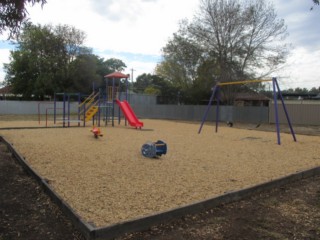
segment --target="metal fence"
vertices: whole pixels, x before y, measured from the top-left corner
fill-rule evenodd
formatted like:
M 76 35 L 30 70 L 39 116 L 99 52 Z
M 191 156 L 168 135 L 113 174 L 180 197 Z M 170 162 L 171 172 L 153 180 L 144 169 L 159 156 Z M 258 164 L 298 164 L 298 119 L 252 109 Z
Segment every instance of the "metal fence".
M 157 105 L 155 96 L 144 95 L 129 95 L 129 101 L 131 106 L 138 117 L 139 118 L 162 119 L 200 121 L 202 120 L 207 109 L 207 106 L 199 105 Z M 268 107 L 219 106 L 219 113 L 220 121 L 229 121 L 247 123 L 252 123 L 256 124 L 261 123 L 275 123 L 275 113 L 273 103 Z M 294 103 L 286 104 L 290 119 L 293 124 L 310 125 L 320 125 L 320 101 L 315 102 L 315 104 L 301 103 Z M 38 114 L 39 111 L 42 114 L 53 114 L 53 102 L 19 101 L 0 101 L 0 115 L 9 114 Z M 216 117 L 216 106 L 211 106 L 206 121 L 215 121 Z M 282 107 L 279 103 L 279 123 L 288 123 Z M 77 113 L 78 103 L 72 102 L 70 105 L 70 113 Z M 63 104 L 61 101 L 56 104 L 58 109 L 57 113 L 61 113 Z M 116 107 L 115 112 L 118 113 L 118 107 Z

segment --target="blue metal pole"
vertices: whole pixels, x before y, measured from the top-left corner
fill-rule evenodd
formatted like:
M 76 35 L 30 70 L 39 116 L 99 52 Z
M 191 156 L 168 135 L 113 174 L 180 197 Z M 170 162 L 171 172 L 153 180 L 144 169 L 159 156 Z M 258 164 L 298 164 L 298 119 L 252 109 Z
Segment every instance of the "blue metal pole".
M 114 127 L 114 105 L 115 107 L 114 103 L 115 99 L 114 98 L 115 93 L 114 95 L 115 87 L 115 80 L 113 77 L 112 88 L 112 127 Z
M 206 119 L 210 109 L 212 101 L 213 101 L 216 91 L 217 86 L 214 86 L 213 90 L 212 88 L 212 93 L 208 104 L 204 115 L 199 129 L 198 132 L 198 134 L 200 134 L 204 123 Z
M 78 127 L 80 127 L 80 107 L 79 106 L 81 102 L 81 93 L 78 93 L 78 120 L 77 118 L 78 122 Z
M 84 104 L 83 107 L 83 120 L 84 118 L 83 123 L 83 127 L 87 126 L 86 125 L 86 104 Z
M 68 101 L 68 127 L 70 127 L 70 94 L 68 94 L 68 99 L 67 97 Z
M 272 79 L 273 87 L 273 93 L 274 101 L 275 117 L 276 126 L 277 136 L 277 140 L 279 146 L 281 144 L 280 137 L 280 130 L 279 126 L 278 111 L 277 99 L 276 88 L 276 82 L 275 78 Z
M 100 109 L 101 111 L 100 105 L 100 101 L 101 101 L 100 97 L 101 93 L 99 88 L 98 104 L 98 127 L 100 127 L 100 116 L 101 118 L 100 113 Z
M 220 119 L 219 118 L 219 113 L 220 97 L 220 91 L 219 93 L 220 88 L 219 85 L 216 89 L 218 90 L 216 90 L 217 92 L 217 99 L 216 114 L 216 128 L 215 132 L 218 132 L 218 124 Z
M 284 102 L 283 97 L 281 93 L 281 91 L 279 87 L 279 85 L 275 77 L 274 79 L 275 83 L 280 97 L 280 99 L 282 103 L 283 108 L 287 119 L 287 121 L 289 125 L 291 133 L 295 142 L 296 140 L 297 142 L 296 138 L 291 122 L 289 116 L 286 106 Z
M 128 76 L 126 79 L 126 101 L 128 101 Z M 127 120 L 125 117 L 125 126 L 127 126 Z M 120 80 L 119 79 L 119 81 L 120 81 Z
M 56 93 L 54 93 L 54 124 L 56 124 Z
M 66 96 L 64 92 L 63 94 L 63 127 L 65 127 L 65 109 L 66 105 L 65 107 Z

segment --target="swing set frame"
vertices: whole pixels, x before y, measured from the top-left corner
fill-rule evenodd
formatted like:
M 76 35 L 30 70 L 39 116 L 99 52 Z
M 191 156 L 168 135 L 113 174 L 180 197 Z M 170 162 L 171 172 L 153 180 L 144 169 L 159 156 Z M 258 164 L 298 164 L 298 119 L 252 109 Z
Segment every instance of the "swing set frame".
M 248 84 L 248 83 L 269 82 L 273 81 L 272 82 L 273 90 L 273 95 L 275 114 L 276 129 L 277 135 L 277 141 L 278 145 L 281 145 L 280 132 L 279 121 L 277 97 L 277 91 L 280 98 L 282 105 L 283 109 L 285 113 L 288 124 L 290 128 L 290 131 L 294 141 L 297 142 L 296 138 L 290 119 L 287 109 L 284 102 L 283 96 L 282 96 L 280 88 L 276 78 L 272 78 L 271 80 L 248 80 L 240 81 L 228 82 L 218 83 L 213 87 L 211 96 L 207 107 L 201 123 L 200 127 L 198 131 L 198 134 L 200 134 L 204 123 L 205 122 L 209 112 L 211 106 L 214 99 L 218 100 L 217 101 L 216 110 L 216 125 L 215 132 L 218 132 L 219 115 L 220 95 L 220 88 L 227 85 Z

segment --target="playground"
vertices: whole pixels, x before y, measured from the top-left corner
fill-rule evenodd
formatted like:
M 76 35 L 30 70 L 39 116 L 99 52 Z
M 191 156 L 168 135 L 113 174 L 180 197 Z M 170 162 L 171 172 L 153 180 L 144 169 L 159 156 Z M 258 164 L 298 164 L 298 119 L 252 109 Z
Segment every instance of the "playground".
M 103 137 L 95 138 L 91 131 L 91 127 L 55 128 L 30 129 L 38 124 L 35 119 L 21 121 L 0 121 L 0 127 L 29 127 L 29 129 L 1 130 L 1 134 L 14 146 L 25 159 L 54 189 L 84 220 L 96 226 L 104 226 L 161 212 L 200 201 L 229 192 L 249 187 L 297 172 L 319 166 L 320 160 L 318 148 L 320 141 L 319 136 L 311 136 L 301 135 L 297 131 L 297 142 L 293 141 L 291 134 L 281 132 L 281 145 L 277 145 L 277 137 L 275 132 L 269 132 L 220 126 L 219 131 L 215 133 L 213 123 L 204 123 L 201 134 L 198 134 L 199 122 L 195 123 L 143 119 L 144 127 L 140 130 L 123 124 L 114 126 L 100 127 Z M 161 140 L 166 141 L 168 148 L 167 154 L 157 158 L 147 158 L 141 155 L 141 147 L 145 142 Z

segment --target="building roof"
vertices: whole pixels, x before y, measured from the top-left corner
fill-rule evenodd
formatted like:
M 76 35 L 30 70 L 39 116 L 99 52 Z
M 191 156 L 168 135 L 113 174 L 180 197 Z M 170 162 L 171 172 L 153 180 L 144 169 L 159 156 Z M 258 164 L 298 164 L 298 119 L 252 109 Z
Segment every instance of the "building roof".
M 267 97 L 266 96 L 253 91 L 249 93 L 237 93 L 235 99 L 235 101 L 245 100 L 256 101 L 267 101 L 271 99 Z
M 6 86 L 2 88 L 0 88 L 0 94 L 7 94 L 11 93 L 12 87 L 13 86 Z
M 116 72 L 103 76 L 106 78 L 127 78 L 129 77 L 128 73 L 127 75 L 120 72 Z

